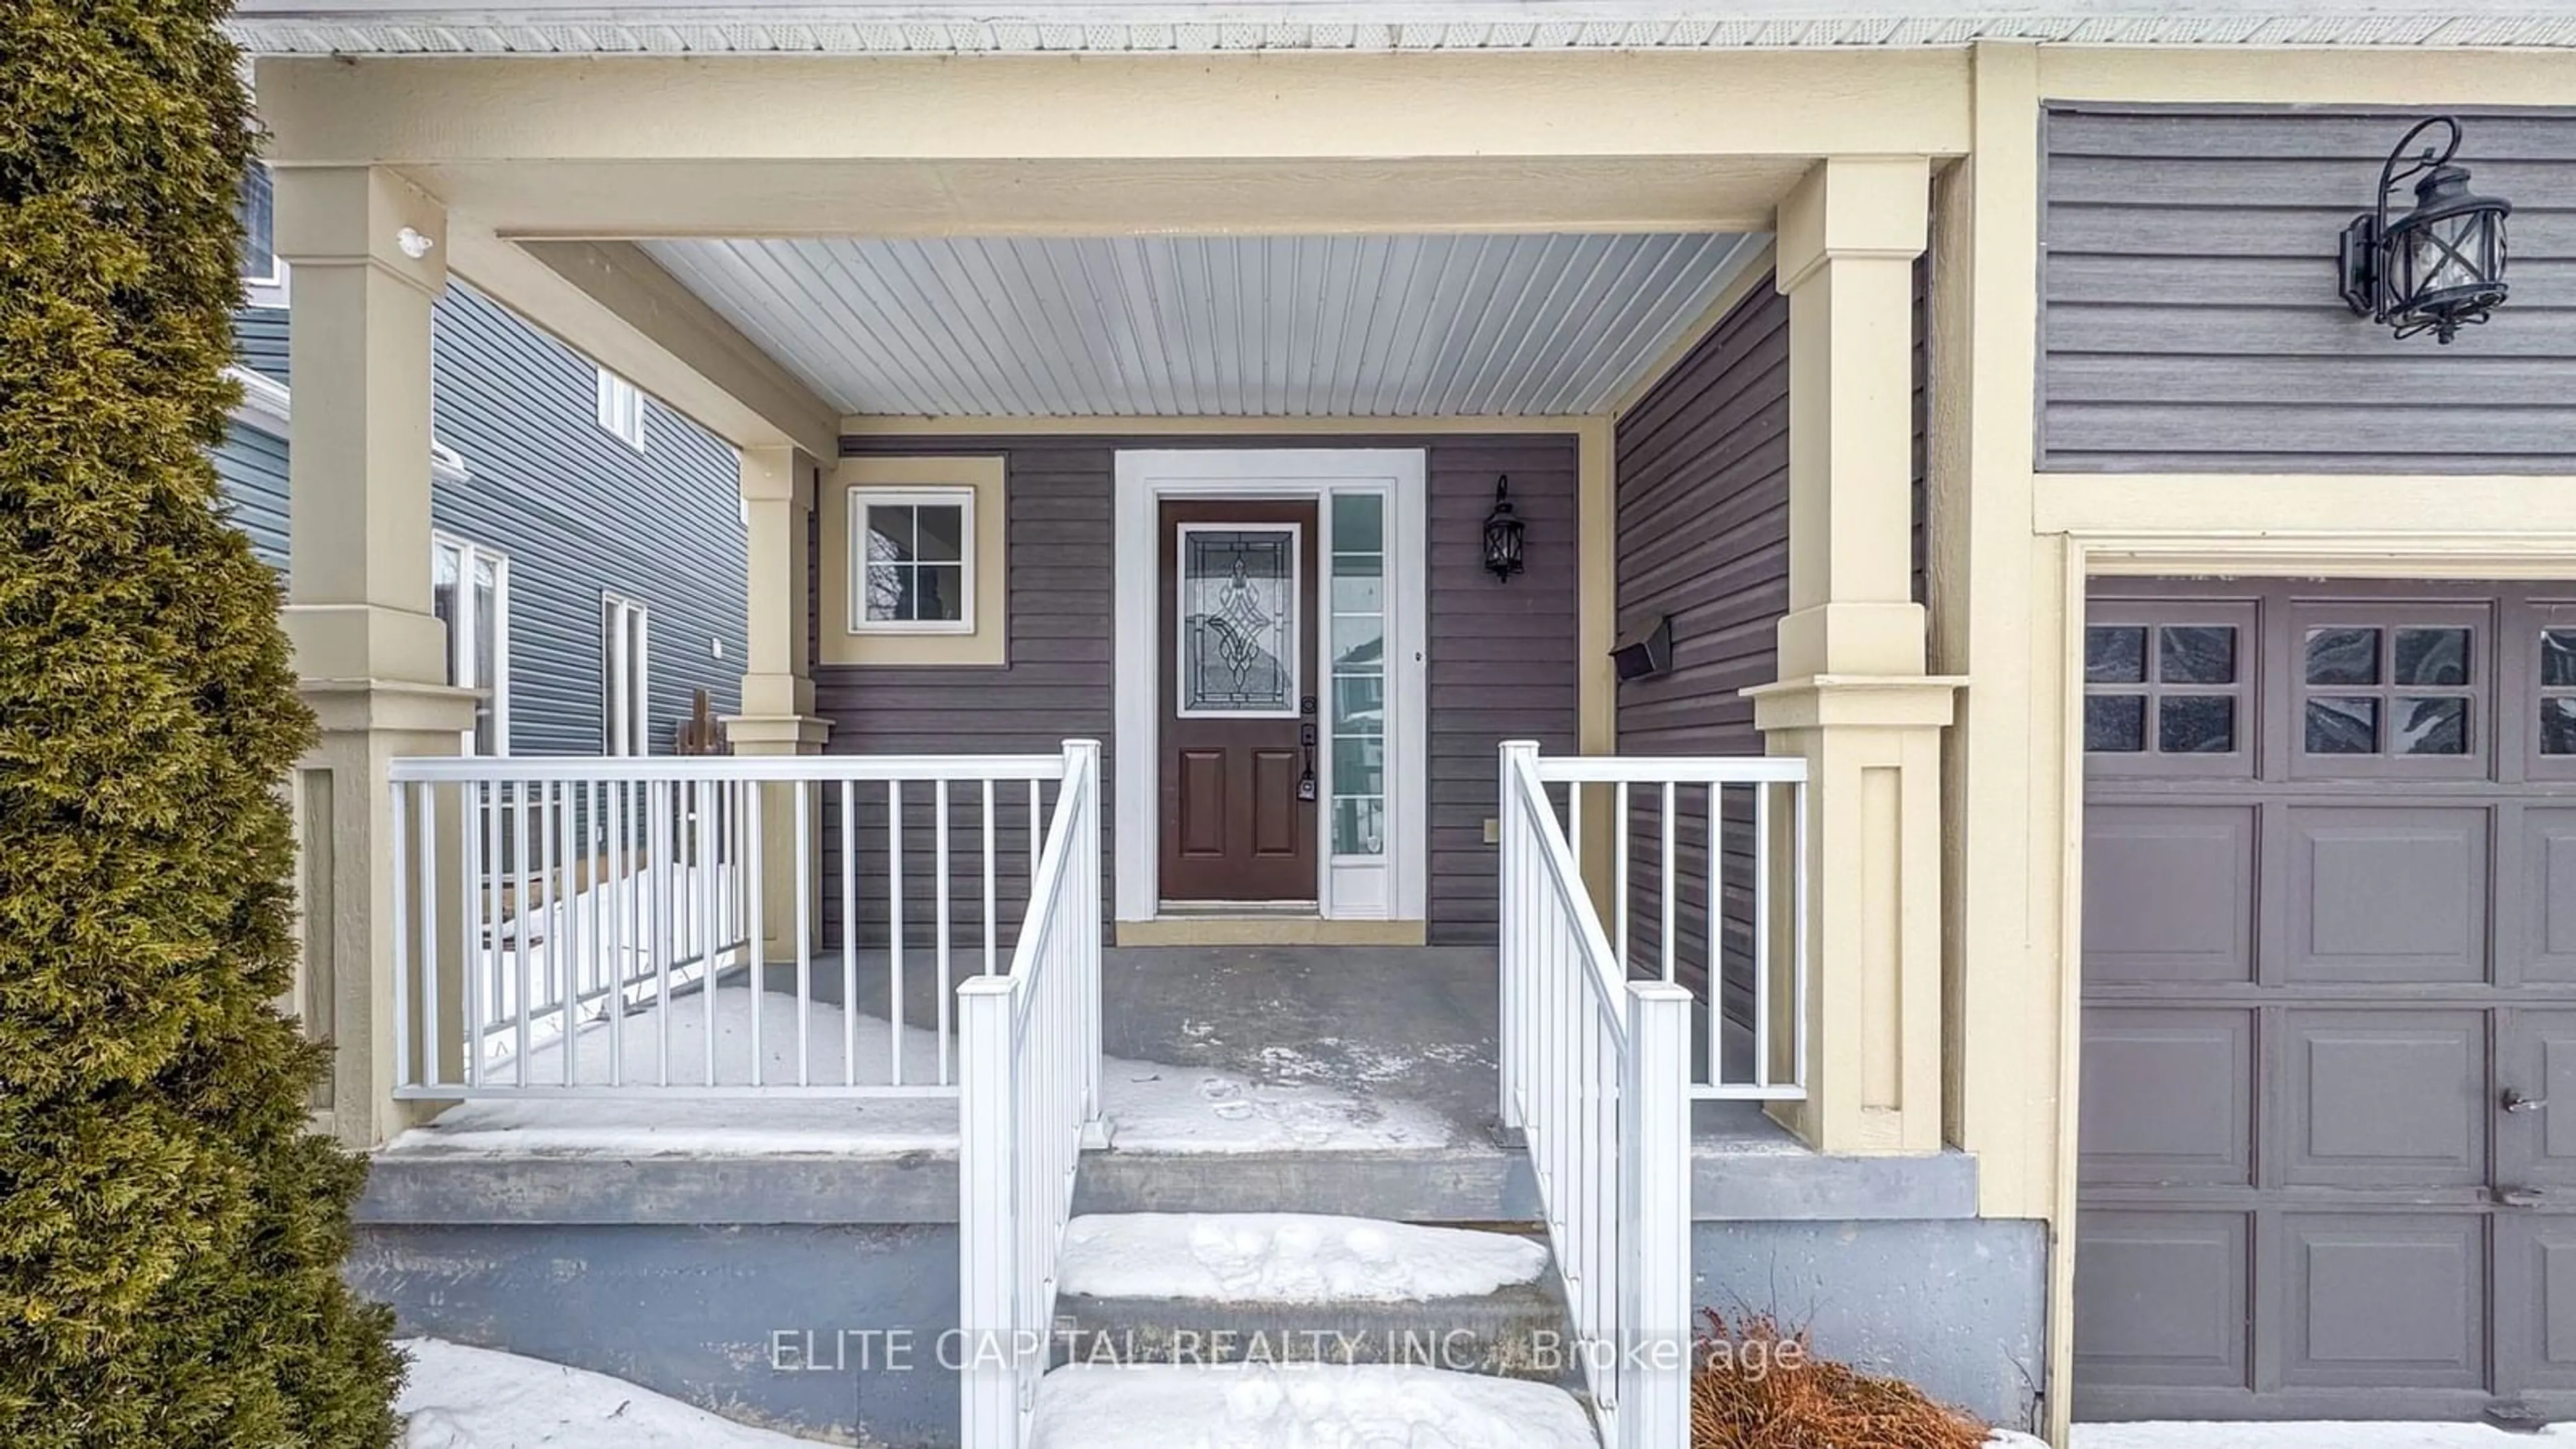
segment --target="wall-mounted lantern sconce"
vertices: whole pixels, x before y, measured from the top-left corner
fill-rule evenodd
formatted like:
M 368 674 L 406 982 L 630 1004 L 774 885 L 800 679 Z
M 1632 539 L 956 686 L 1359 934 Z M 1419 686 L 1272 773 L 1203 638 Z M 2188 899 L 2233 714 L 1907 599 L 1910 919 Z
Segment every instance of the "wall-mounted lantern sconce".
M 1483 554 L 1485 567 L 1501 581 L 1524 570 L 1524 524 L 1516 515 L 1508 496 L 1508 476 L 1498 476 L 1494 505 L 1483 523 Z
M 1620 682 L 1649 678 L 1668 673 L 1672 667 L 1673 632 L 1670 615 L 1661 615 L 1650 627 L 1622 638 L 1611 652 L 1616 678 Z
M 2450 163 L 2462 140 L 2459 124 L 2451 117 L 2433 117 L 2411 128 L 2383 165 L 2374 210 L 2356 217 L 2343 232 L 2340 251 L 2340 292 L 2353 312 L 2392 327 L 2400 339 L 2431 329 L 2441 344 L 2450 344 L 2460 327 L 2482 323 L 2507 296 L 2505 222 L 2511 202 L 2469 192 L 2470 171 Z M 2399 182 L 2417 175 L 2415 209 L 2392 219 L 2388 197 Z M 2407 154 L 2418 138 L 2438 127 L 2447 134 L 2443 145 L 2427 144 L 2411 159 Z

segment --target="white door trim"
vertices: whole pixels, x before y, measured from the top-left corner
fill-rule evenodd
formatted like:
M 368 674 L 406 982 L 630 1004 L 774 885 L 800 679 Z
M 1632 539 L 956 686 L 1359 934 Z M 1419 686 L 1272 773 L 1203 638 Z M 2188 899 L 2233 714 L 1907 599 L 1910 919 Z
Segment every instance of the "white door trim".
M 1426 920 L 1428 887 L 1427 576 L 1427 459 L 1423 449 L 1323 449 L 1123 449 L 1116 456 L 1114 504 L 1114 783 L 1117 921 L 1148 921 L 1159 914 L 1159 640 L 1159 503 L 1166 498 L 1315 499 L 1320 504 L 1315 559 L 1324 614 L 1330 614 L 1331 492 L 1373 488 L 1387 495 L 1385 558 L 1392 591 L 1387 644 L 1388 812 L 1383 887 L 1368 901 L 1355 889 L 1335 890 L 1337 867 L 1330 849 L 1332 765 L 1329 636 L 1319 658 L 1317 843 L 1319 913 L 1326 919 Z

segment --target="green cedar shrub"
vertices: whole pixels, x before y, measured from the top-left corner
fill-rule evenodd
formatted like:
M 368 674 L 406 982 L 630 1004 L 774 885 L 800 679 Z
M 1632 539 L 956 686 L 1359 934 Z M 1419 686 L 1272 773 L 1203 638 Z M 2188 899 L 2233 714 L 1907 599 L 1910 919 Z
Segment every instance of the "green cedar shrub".
M 388 1403 L 403 1371 L 386 1310 L 355 1298 L 337 1277 L 363 1162 L 308 1130 L 307 1101 L 328 1059 L 270 1004 L 291 985 L 293 843 L 278 788 L 312 736 L 277 619 L 278 584 L 223 514 L 208 451 L 224 437 L 239 238 L 232 197 L 253 145 L 222 0 L 0 0 L 0 1444 L 13 1449 L 325 1449 L 389 1444 L 398 1428 Z

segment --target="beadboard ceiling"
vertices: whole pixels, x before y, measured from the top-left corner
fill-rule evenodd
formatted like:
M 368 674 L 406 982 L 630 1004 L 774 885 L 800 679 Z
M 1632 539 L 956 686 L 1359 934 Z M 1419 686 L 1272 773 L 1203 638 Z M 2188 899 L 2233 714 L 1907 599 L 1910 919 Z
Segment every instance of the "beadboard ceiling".
M 847 414 L 968 417 L 1119 416 L 1562 416 L 1603 412 L 1657 363 L 1759 250 L 1762 237 L 1695 234 L 863 240 L 654 241 L 644 246 L 667 270 Z

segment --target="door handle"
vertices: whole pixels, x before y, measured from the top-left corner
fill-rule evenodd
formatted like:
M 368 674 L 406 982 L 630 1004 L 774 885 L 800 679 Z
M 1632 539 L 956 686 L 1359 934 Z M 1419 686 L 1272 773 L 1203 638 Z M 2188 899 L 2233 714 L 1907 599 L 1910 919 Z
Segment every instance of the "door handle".
M 2518 1089 L 2507 1089 L 2502 1093 L 2500 1104 L 2503 1111 L 2512 1114 L 2530 1113 L 2546 1107 L 2547 1099 L 2530 1096 Z
M 2492 1200 L 2502 1206 L 2521 1208 L 2536 1208 L 2544 1205 L 2545 1193 L 2543 1189 L 2535 1187 L 2502 1187 L 2492 1190 Z

